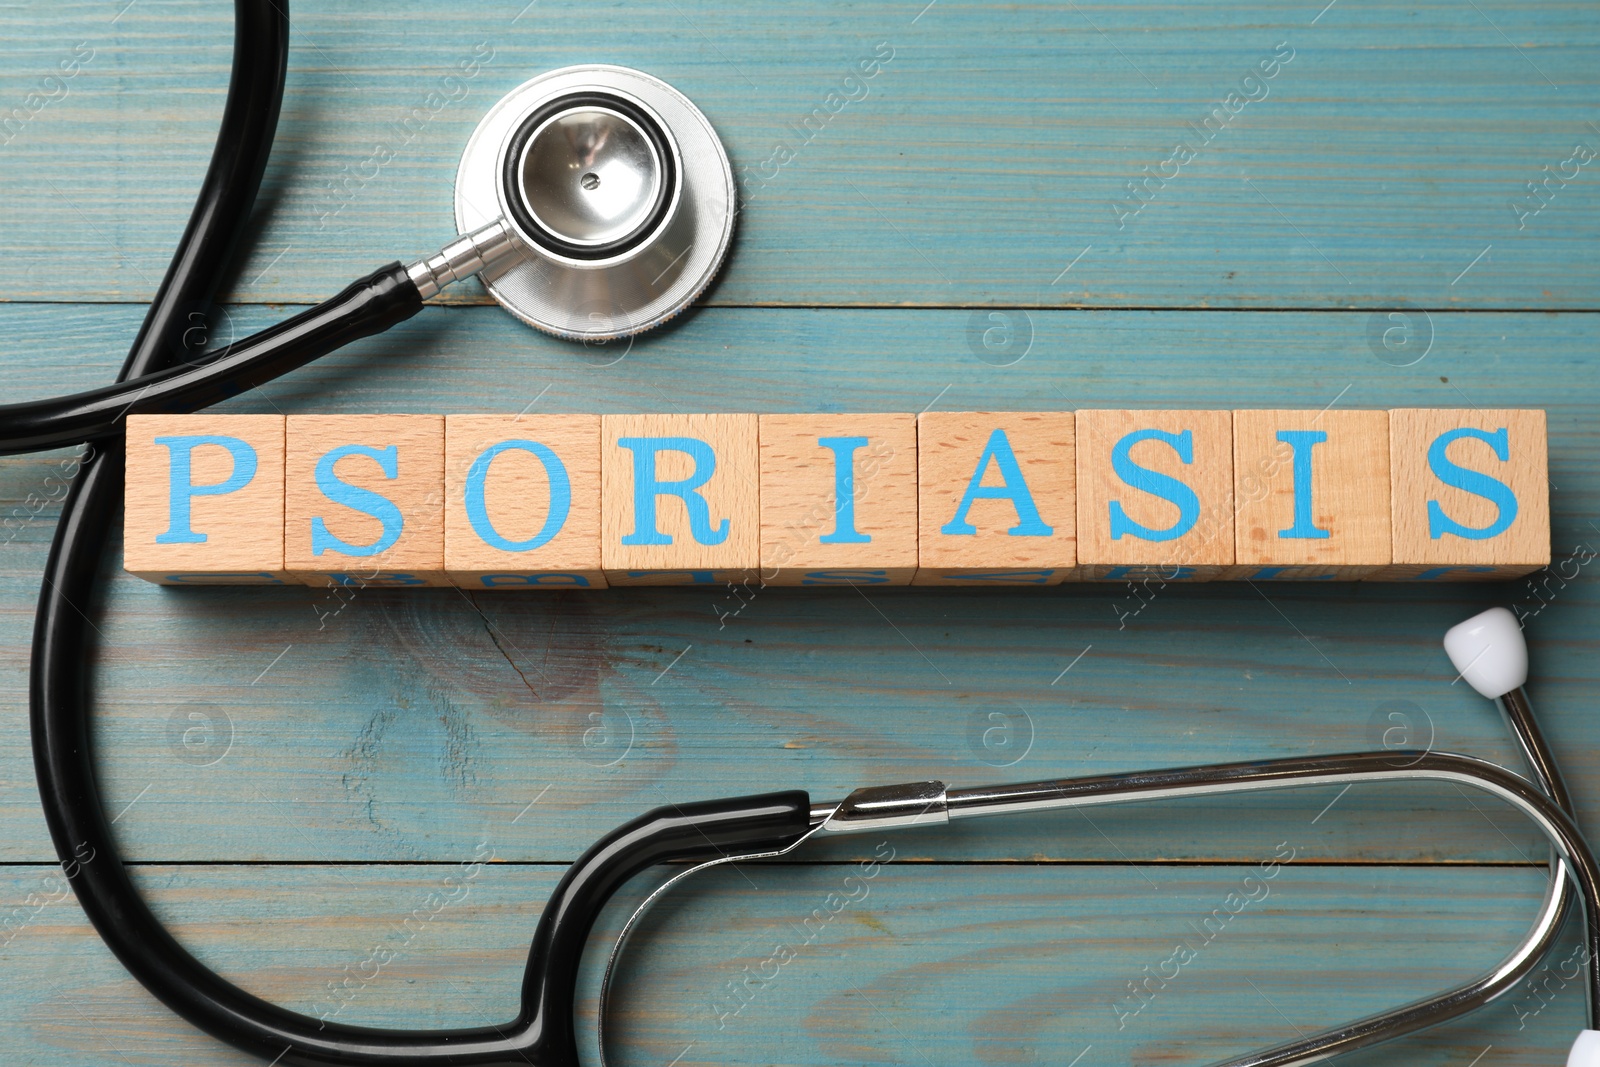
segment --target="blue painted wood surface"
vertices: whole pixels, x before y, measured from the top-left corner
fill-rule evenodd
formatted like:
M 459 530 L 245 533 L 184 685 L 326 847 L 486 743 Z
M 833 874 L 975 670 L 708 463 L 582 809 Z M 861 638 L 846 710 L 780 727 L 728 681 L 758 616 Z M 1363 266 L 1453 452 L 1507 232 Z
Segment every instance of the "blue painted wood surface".
M 607 1042 L 627 1064 L 915 1064 L 1064 1064 L 1090 1047 L 1081 1063 L 1203 1063 L 1456 982 L 1492 965 L 1520 934 L 1542 891 L 1536 872 L 1513 868 L 1301 867 L 1296 860 L 1267 882 L 1242 889 L 1254 866 L 1155 867 L 887 865 L 872 878 L 845 884 L 856 865 L 750 866 L 709 876 L 664 901 L 632 943 Z M 398 926 L 458 869 L 444 865 L 272 867 L 169 866 L 137 869 L 138 879 L 187 945 L 254 991 L 297 1010 L 373 1025 L 464 1026 L 500 1023 L 514 1014 L 527 941 L 560 868 L 489 864 L 453 905 L 407 927 Z M 0 1024 L 13 1042 L 7 1059 L 71 1067 L 252 1062 L 209 1045 L 181 1021 L 157 1009 L 105 950 L 73 904 L 48 905 L 8 946 L 0 980 Z M 1465 1064 L 1485 1050 L 1505 1063 L 1557 1063 L 1582 1018 L 1580 992 L 1552 977 L 1542 998 L 1527 995 L 1351 1063 Z M 1129 1011 L 1127 987 L 1186 938 L 1198 944 L 1198 956 L 1138 1012 Z M 578 1011 L 589 1063 L 601 961 L 621 917 L 596 929 Z M 1235 891 L 1258 897 L 1202 945 L 1192 929 Z M 803 922 L 835 892 L 857 898 L 828 921 Z M 5 883 L 8 896 L 36 886 L 41 871 L 19 869 Z M 726 986 L 744 981 L 746 968 L 760 975 L 738 1010 Z M 1266 835 L 1257 861 L 1272 856 L 1279 842 Z M 394 959 L 380 968 L 368 962 L 380 948 Z
M 246 300 L 319 299 L 348 280 L 351 266 L 429 252 L 448 234 L 451 179 L 464 140 L 488 104 L 534 73 L 575 62 L 616 62 L 651 70 L 684 89 L 719 127 L 737 167 L 759 175 L 780 143 L 796 157 L 750 189 L 737 263 L 713 297 L 716 303 L 1246 307 L 1364 307 L 1405 298 L 1428 307 L 1588 308 L 1600 266 L 1592 165 L 1525 221 L 1507 206 L 1582 141 L 1600 147 L 1600 30 L 1587 3 L 1340 3 L 1312 24 L 1320 4 L 1166 2 L 1037 4 L 927 2 L 717 4 L 662 0 L 542 0 L 529 10 L 511 0 L 395 10 L 354 0 L 300 4 L 277 166 L 263 193 L 272 209 L 234 288 Z M 1 244 L 17 253 L 0 262 L 0 289 L 12 299 L 145 299 L 154 290 L 209 153 L 226 77 L 231 9 L 219 3 L 139 0 L 113 24 L 109 0 L 11 7 L 0 60 L 0 99 L 19 103 L 82 41 L 95 56 L 3 149 Z M 1160 166 L 1189 132 L 1285 42 L 1295 55 L 1130 221 L 1117 225 L 1127 183 Z M 882 41 L 895 58 L 808 141 L 794 130 L 840 86 L 847 68 Z M 443 81 L 482 44 L 494 58 L 458 87 Z M 409 133 L 395 125 L 417 108 L 426 113 Z M 378 144 L 395 159 L 368 166 Z
M 1600 827 L 1595 584 L 1589 558 L 1600 536 L 1596 163 L 1519 213 L 1511 205 L 1582 141 L 1600 148 L 1599 26 L 1592 4 L 1037 5 L 470 2 L 399 10 L 344 0 L 298 4 L 289 95 L 255 242 L 230 284 L 219 342 L 269 324 L 380 262 L 429 250 L 447 235 L 454 159 L 484 106 L 529 75 L 567 62 L 627 62 L 666 76 L 699 102 L 752 173 L 878 41 L 895 59 L 775 176 L 750 182 L 737 247 L 709 308 L 633 345 L 580 350 L 527 331 L 491 306 L 447 306 L 228 405 L 231 411 L 520 411 L 779 410 L 1059 409 L 1089 406 L 1536 406 L 1550 409 L 1556 575 L 1503 586 L 1215 586 L 1165 590 L 1146 605 L 1115 585 L 1043 591 L 771 591 L 741 608 L 724 590 L 544 596 L 366 592 L 345 606 L 309 590 L 159 590 L 108 569 L 95 686 L 104 782 L 127 853 L 164 914 L 209 963 L 275 1000 L 305 1010 L 482 840 L 504 860 L 340 1014 L 360 1021 L 471 1024 L 508 1015 L 527 936 L 559 868 L 606 828 L 661 801 L 793 785 L 835 797 L 859 784 L 933 776 L 964 784 L 1375 746 L 1400 722 L 1409 741 L 1515 763 L 1494 709 L 1452 680 L 1436 638 L 1452 622 L 1496 601 L 1530 612 L 1538 709 L 1569 773 L 1584 822 Z M 742 1013 L 719 1021 L 718 990 L 766 959 L 876 839 L 689 888 L 650 923 L 621 991 L 617 1063 L 1061 1063 L 1198 1063 L 1425 992 L 1494 962 L 1530 919 L 1544 854 L 1511 814 L 1445 789 L 1384 789 L 1114 810 L 903 835 L 868 904 L 836 919 Z M 226 3 L 138 0 L 0 8 L 0 107 L 30 112 L 0 134 L 0 376 L 6 401 L 94 386 L 113 374 L 189 208 L 220 112 L 231 29 Z M 157 1007 L 109 958 L 71 901 L 55 901 L 25 732 L 26 667 L 32 608 L 68 453 L 0 460 L 0 920 L 0 1064 L 242 1063 Z M 1557 1061 L 1582 1015 L 1570 989 L 1535 1016 L 1527 998 L 1351 1062 L 1527 1064 Z M 1282 840 L 1298 850 L 1269 899 L 1121 1030 L 1114 997 Z M 1116 224 L 1125 188 L 1285 40 L 1296 56 L 1135 215 Z M 345 181 L 409 110 L 453 94 L 377 173 Z M 495 56 L 457 91 L 440 80 L 481 41 Z M 975 339 L 998 325 L 1009 343 L 993 351 Z M 71 79 L 42 80 L 88 50 Z

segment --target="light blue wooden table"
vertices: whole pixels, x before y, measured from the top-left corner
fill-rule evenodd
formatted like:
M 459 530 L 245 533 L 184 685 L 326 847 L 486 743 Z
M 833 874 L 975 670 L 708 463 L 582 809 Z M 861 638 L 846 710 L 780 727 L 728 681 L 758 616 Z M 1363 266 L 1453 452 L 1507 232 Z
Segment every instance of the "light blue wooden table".
M 243 411 L 546 411 L 1056 409 L 1090 406 L 1538 406 L 1550 410 L 1555 552 L 1577 578 L 1497 586 L 1219 585 L 1165 590 L 1133 617 L 1127 588 L 763 592 L 734 616 L 719 594 L 690 589 L 531 596 L 365 591 L 332 617 L 313 590 L 160 590 L 108 569 L 100 648 L 85 669 L 96 696 L 105 788 L 138 880 L 182 939 L 210 964 L 270 1000 L 359 1023 L 445 1027 L 508 1019 L 537 910 L 565 864 L 603 830 L 657 803 L 791 785 L 836 797 L 861 784 L 937 776 L 960 784 L 1373 747 L 1400 715 L 1413 743 L 1512 761 L 1495 709 L 1452 681 L 1437 638 L 1450 623 L 1495 602 L 1529 611 L 1536 700 L 1590 830 L 1600 830 L 1599 630 L 1593 555 L 1600 543 L 1599 378 L 1600 162 L 1530 200 L 1527 188 L 1600 139 L 1600 9 L 1556 0 L 1262 3 L 714 3 L 707 0 L 466 0 L 451 4 L 298 3 L 287 101 L 250 251 L 229 283 L 221 333 L 242 337 L 385 261 L 429 252 L 450 235 L 450 186 L 459 149 L 485 107 L 533 73 L 579 61 L 636 65 L 672 81 L 705 109 L 750 180 L 734 256 L 704 309 L 626 351 L 577 349 L 521 328 L 471 288 L 402 327 L 228 405 Z M 613 1036 L 618 1064 L 1198 1064 L 1430 992 L 1495 963 L 1533 918 L 1544 853 L 1511 813 L 1446 789 L 1393 788 L 1039 817 L 900 837 L 866 896 L 809 934 L 802 924 L 878 839 L 711 878 L 652 918 L 625 974 Z M 65 0 L 0 5 L 0 377 L 5 401 L 88 387 L 112 377 L 185 219 L 221 113 L 232 11 L 224 0 Z M 0 1065 L 242 1064 L 169 1014 L 127 977 L 56 886 L 26 738 L 26 669 L 32 610 L 68 453 L 0 460 Z M 1582 993 L 1551 978 L 1534 993 L 1351 1062 L 1495 1067 L 1559 1062 L 1582 1019 Z M 1126 1013 L 1127 987 L 1280 846 L 1295 856 L 1256 902 L 1142 1011 Z M 1253 98 L 1135 212 L 1127 190 L 1232 91 Z M 878 47 L 894 56 L 809 140 L 795 130 Z M 464 900 L 403 926 L 464 860 L 493 851 Z M 782 945 L 795 957 L 742 1001 L 728 992 Z M 475 51 L 493 56 L 464 83 L 442 79 Z M 1245 80 L 1276 54 L 1275 76 Z

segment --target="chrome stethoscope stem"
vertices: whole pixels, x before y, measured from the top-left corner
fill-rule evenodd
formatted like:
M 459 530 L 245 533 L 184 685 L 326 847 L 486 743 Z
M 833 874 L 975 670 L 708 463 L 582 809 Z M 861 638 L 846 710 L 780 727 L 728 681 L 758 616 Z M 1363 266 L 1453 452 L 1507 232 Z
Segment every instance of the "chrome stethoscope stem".
M 1537 796 L 1532 803 L 1504 796 L 1556 839 L 1536 813 L 1559 805 L 1526 780 L 1491 763 L 1466 756 L 1403 750 L 1386 750 L 1181 768 L 951 789 L 936 781 L 862 788 L 840 802 L 813 804 L 811 820 L 825 833 L 859 833 L 946 823 L 956 820 L 1095 806 L 1371 781 L 1446 780 L 1471 768 L 1484 772 L 1469 784 L 1496 793 L 1506 781 L 1516 783 L 1515 797 Z M 1445 771 L 1434 766 L 1443 759 Z
M 484 226 L 462 235 L 444 246 L 438 253 L 408 265 L 405 271 L 424 300 L 432 298 L 446 286 L 477 274 L 515 256 L 519 249 L 508 223 L 501 217 Z
M 1451 990 L 1283 1044 L 1218 1063 L 1212 1067 L 1297 1067 L 1435 1026 L 1487 1004 L 1510 992 L 1540 964 L 1557 939 L 1574 898 L 1573 879 L 1565 862 L 1552 849 L 1551 876 L 1535 922 L 1522 940 L 1495 968 Z M 1573 812 L 1560 772 L 1536 722 L 1525 691 L 1519 687 L 1495 699 L 1530 768 L 1532 782 L 1570 816 Z M 1590 991 L 1590 1016 L 1600 1003 Z
M 1573 812 L 1569 794 L 1563 778 L 1534 715 L 1526 691 L 1520 686 L 1496 698 L 1495 702 L 1512 733 L 1518 742 L 1534 783 L 1568 814 Z
M 1532 722 L 1525 695 L 1518 690 L 1501 701 L 1532 768 L 1538 786 L 1493 764 L 1465 756 L 1424 752 L 1386 751 L 1215 765 L 1123 774 L 952 789 L 934 781 L 859 790 L 841 802 L 813 805 L 812 822 L 818 834 L 872 832 L 967 819 L 1126 803 L 1368 782 L 1446 781 L 1484 791 L 1516 807 L 1546 835 L 1557 857 L 1553 878 L 1530 933 L 1495 969 L 1446 993 L 1228 1061 L 1217 1067 L 1298 1067 L 1435 1025 L 1495 1000 L 1513 988 L 1548 952 L 1572 899 L 1571 884 L 1579 888 L 1588 920 L 1590 1028 L 1600 999 L 1600 944 L 1594 934 L 1600 907 L 1600 871 L 1569 814 L 1557 802 L 1560 780 Z

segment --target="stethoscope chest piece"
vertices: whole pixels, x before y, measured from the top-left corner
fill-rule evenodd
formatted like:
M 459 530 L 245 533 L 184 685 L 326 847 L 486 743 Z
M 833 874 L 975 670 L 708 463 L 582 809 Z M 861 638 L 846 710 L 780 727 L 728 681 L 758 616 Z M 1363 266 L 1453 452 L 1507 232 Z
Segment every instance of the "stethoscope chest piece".
M 735 190 L 731 163 L 711 123 L 689 99 L 657 78 L 622 66 L 596 65 L 564 68 L 535 77 L 501 99 L 479 123 L 464 152 L 456 179 L 455 212 L 458 229 L 465 235 L 502 220 L 519 254 L 499 259 L 480 275 L 490 294 L 516 317 L 537 328 L 568 339 L 604 341 L 645 331 L 673 317 L 701 294 L 720 268 L 730 245 L 735 213 Z

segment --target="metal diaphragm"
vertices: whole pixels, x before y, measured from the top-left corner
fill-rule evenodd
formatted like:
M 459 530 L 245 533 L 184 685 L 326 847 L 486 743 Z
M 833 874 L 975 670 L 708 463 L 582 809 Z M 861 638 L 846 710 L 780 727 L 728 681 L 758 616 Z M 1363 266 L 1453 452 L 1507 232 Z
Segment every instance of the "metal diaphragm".
M 480 275 L 492 296 L 522 321 L 563 338 L 598 342 L 631 335 L 665 322 L 695 300 L 712 280 L 727 254 L 736 212 L 732 167 L 719 138 L 704 115 L 683 95 L 651 75 L 617 66 L 580 66 L 542 74 L 509 93 L 484 117 L 468 142 L 456 177 L 455 208 L 458 231 L 467 234 L 502 217 L 521 253 L 499 261 Z

